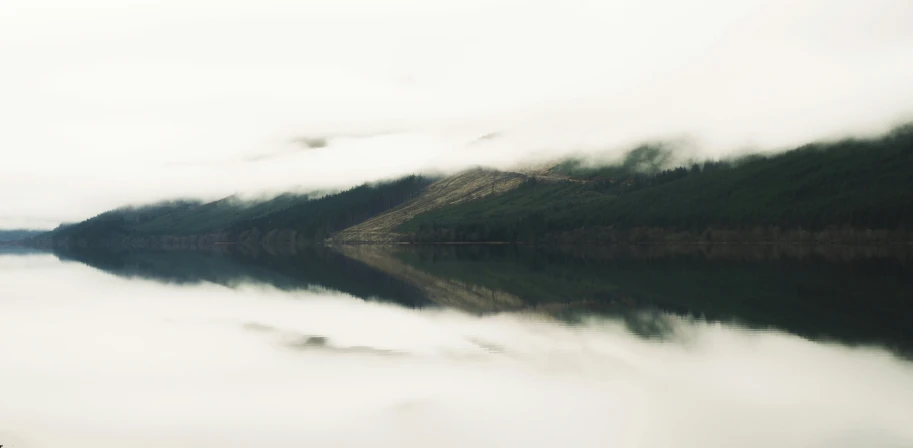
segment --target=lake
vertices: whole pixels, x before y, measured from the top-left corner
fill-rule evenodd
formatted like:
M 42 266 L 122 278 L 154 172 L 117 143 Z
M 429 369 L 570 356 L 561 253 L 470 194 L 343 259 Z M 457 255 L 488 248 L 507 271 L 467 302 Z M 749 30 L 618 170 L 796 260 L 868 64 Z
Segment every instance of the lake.
M 223 248 L 216 252 L 0 251 L 0 445 L 7 447 L 345 447 L 368 446 L 413 447 L 910 447 L 913 441 L 913 257 L 905 248 L 774 247 L 615 247 L 441 246 L 351 246 L 294 250 Z

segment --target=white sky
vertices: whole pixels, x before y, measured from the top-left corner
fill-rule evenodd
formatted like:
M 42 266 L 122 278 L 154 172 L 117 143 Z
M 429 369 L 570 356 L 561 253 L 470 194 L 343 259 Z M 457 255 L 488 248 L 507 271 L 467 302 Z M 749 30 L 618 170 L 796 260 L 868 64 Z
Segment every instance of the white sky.
M 0 14 L 0 227 L 47 226 L 85 218 L 118 205 L 182 196 L 212 198 L 237 193 L 340 187 L 428 168 L 453 169 L 478 163 L 502 166 L 539 154 L 584 150 L 620 149 L 643 139 L 688 137 L 707 156 L 747 148 L 776 149 L 818 138 L 882 131 L 912 117 L 913 89 L 913 2 L 906 0 L 600 0 L 394 0 L 382 1 L 354 0 L 2 0 Z M 304 136 L 331 136 L 327 148 L 299 151 L 289 140 Z M 495 131 L 500 137 L 470 145 L 475 138 Z

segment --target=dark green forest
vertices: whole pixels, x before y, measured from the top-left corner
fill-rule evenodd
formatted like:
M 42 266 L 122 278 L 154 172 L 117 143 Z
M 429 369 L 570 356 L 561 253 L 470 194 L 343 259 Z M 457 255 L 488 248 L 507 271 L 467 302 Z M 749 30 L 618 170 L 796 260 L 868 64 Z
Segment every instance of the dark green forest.
M 523 241 L 600 239 L 625 238 L 628 243 L 651 238 L 649 229 L 688 234 L 683 238 L 703 236 L 712 240 L 712 229 L 748 234 L 753 240 L 766 241 L 787 237 L 801 240 L 808 231 L 835 238 L 867 231 L 868 239 L 909 240 L 907 229 L 913 229 L 913 126 L 904 126 L 882 137 L 811 144 L 775 155 L 757 155 L 729 161 L 711 161 L 663 169 L 670 155 L 661 147 L 646 146 L 631 152 L 620 165 L 590 168 L 573 159 L 556 166 L 551 172 L 569 177 L 563 181 L 544 181 L 531 178 L 525 185 L 501 195 L 432 210 L 417 216 L 399 228 L 414 241 Z M 601 229 L 584 233 L 582 229 Z M 881 231 L 871 237 L 871 230 Z
M 59 228 L 50 235 L 55 246 L 61 241 L 86 241 L 86 245 L 102 244 L 124 238 L 193 235 L 224 232 L 229 234 L 256 229 L 264 233 L 273 229 L 294 230 L 315 239 L 322 239 L 326 232 L 333 232 L 373 216 L 415 197 L 432 182 L 429 178 L 413 175 L 392 181 L 361 185 L 341 192 L 320 197 L 286 194 L 263 202 L 245 202 L 232 198 L 206 203 L 195 201 L 175 201 L 135 208 L 124 208 L 106 212 L 83 222 Z
M 413 175 L 395 181 L 377 185 L 362 185 L 341 193 L 306 202 L 298 206 L 287 208 L 255 217 L 235 220 L 228 230 L 240 231 L 253 228 L 266 229 L 289 229 L 321 240 L 335 232 L 359 223 L 405 202 L 421 193 L 433 181 L 427 177 Z
M 578 159 L 568 159 L 554 166 L 547 175 L 528 175 L 524 184 L 503 193 L 432 208 L 412 217 L 397 228 L 395 238 L 413 242 L 524 242 L 637 244 L 642 243 L 754 243 L 763 242 L 860 244 L 913 243 L 913 125 L 907 125 L 880 137 L 809 144 L 780 154 L 746 156 L 729 160 L 709 160 L 675 165 L 676 154 L 663 145 L 647 144 L 630 151 L 618 164 L 595 166 Z M 246 202 L 231 198 L 206 203 L 184 200 L 110 211 L 83 222 L 59 228 L 50 234 L 51 244 L 122 245 L 125 239 L 217 235 L 213 241 L 256 242 L 263 237 L 284 243 L 320 243 L 337 232 L 385 212 L 420 195 L 435 179 L 414 175 L 391 181 L 361 185 L 339 193 L 321 196 L 286 194 L 266 201 Z
M 5 243 L 12 242 L 35 236 L 44 232 L 39 230 L 18 229 L 14 229 L 6 230 L 0 229 L 0 244 Z

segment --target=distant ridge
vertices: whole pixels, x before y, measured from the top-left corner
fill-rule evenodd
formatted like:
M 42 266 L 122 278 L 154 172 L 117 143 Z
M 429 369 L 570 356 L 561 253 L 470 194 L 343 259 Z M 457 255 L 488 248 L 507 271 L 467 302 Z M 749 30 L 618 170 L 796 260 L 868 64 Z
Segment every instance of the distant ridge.
M 228 244 L 269 247 L 277 251 L 324 244 L 411 243 L 687 244 L 913 244 L 913 126 L 904 126 L 882 137 L 811 144 L 777 155 L 753 155 L 726 161 L 709 160 L 674 166 L 672 155 L 663 146 L 647 145 L 634 149 L 617 164 L 592 166 L 573 158 L 525 172 L 475 168 L 440 179 L 417 175 L 364 185 L 321 197 L 285 194 L 264 202 L 242 202 L 232 198 L 206 203 L 182 200 L 142 207 L 116 209 L 29 239 L 31 245 L 50 247 L 81 247 L 193 249 Z
M 645 146 L 632 151 L 621 163 L 594 167 L 572 159 L 554 165 L 545 176 L 532 177 L 521 186 L 503 194 L 450 205 L 421 213 L 395 229 L 413 242 L 531 242 L 607 244 L 653 243 L 751 243 L 774 242 L 828 244 L 889 244 L 913 242 L 913 126 L 904 126 L 882 137 L 811 144 L 777 155 L 754 155 L 727 161 L 708 161 L 668 167 L 668 156 L 661 147 Z
M 4 230 L 0 229 L 0 244 L 20 241 L 29 238 L 48 232 L 44 230 L 24 229 L 14 229 Z

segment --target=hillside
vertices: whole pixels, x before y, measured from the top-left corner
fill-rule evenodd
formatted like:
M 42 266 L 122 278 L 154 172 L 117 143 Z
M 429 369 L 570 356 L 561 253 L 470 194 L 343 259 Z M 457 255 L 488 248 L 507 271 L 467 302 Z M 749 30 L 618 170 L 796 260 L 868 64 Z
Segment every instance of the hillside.
M 438 181 L 414 199 L 362 223 L 352 226 L 333 236 L 332 241 L 339 243 L 366 242 L 387 242 L 401 240 L 404 236 L 396 233 L 396 228 L 419 214 L 443 207 L 481 199 L 491 195 L 501 194 L 519 186 L 527 177 L 521 174 L 480 169 L 473 169 Z
M 879 138 L 810 144 L 776 155 L 755 155 L 733 160 L 670 165 L 675 156 L 662 146 L 646 145 L 635 149 L 615 165 L 594 165 L 572 158 L 529 173 L 476 169 L 438 180 L 416 175 L 392 181 L 363 185 L 325 196 L 285 194 L 267 201 L 246 202 L 231 198 L 208 203 L 180 200 L 143 207 L 112 210 L 80 223 L 64 226 L 32 240 L 35 245 L 61 247 L 193 248 L 225 243 L 278 248 L 293 248 L 312 244 L 473 242 L 632 243 L 733 243 L 752 242 L 870 244 L 913 243 L 913 126 L 905 126 Z
M 431 183 L 430 179 L 420 176 L 408 176 L 398 180 L 358 186 L 345 191 L 320 197 L 286 194 L 267 201 L 247 202 L 231 198 L 207 203 L 181 200 L 140 207 L 130 207 L 109 211 L 82 222 L 62 227 L 33 239 L 34 245 L 59 247 L 124 247 L 147 248 L 174 247 L 192 248 L 222 243 L 235 243 L 258 244 L 280 233 L 287 244 L 294 246 L 322 242 L 327 235 L 360 222 L 398 205 L 416 196 Z
M 448 241 L 569 241 L 638 242 L 701 241 L 877 242 L 910 240 L 908 229 L 913 228 L 913 127 L 906 126 L 878 139 L 853 139 L 832 143 L 807 145 L 775 156 L 755 156 L 727 162 L 709 162 L 665 169 L 651 162 L 664 157 L 661 151 L 638 149 L 618 166 L 588 168 L 578 161 L 570 160 L 553 167 L 550 173 L 569 177 L 563 181 L 544 181 L 531 178 L 518 188 L 499 195 L 422 212 L 396 228 L 415 242 Z
M 0 244 L 14 242 L 39 235 L 40 234 L 44 233 L 44 231 L 37 230 L 21 229 L 10 229 L 6 230 L 0 229 Z

